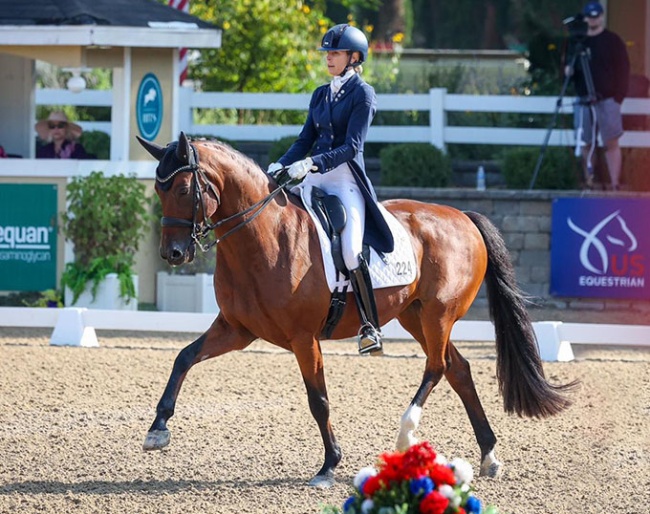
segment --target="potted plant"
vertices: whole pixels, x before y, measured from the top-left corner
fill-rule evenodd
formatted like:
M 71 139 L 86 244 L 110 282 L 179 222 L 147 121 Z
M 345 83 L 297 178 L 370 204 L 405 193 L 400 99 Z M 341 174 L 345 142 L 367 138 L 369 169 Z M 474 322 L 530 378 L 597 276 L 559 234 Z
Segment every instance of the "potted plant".
M 56 308 L 63 307 L 62 294 L 58 291 L 53 289 L 49 289 L 38 293 L 38 297 L 33 301 L 23 300 L 23 304 L 29 307 L 41 307 Z
M 133 273 L 134 257 L 151 219 L 148 209 L 149 202 L 143 184 L 134 176 L 118 175 L 107 177 L 101 172 L 94 172 L 84 177 L 74 177 L 67 187 L 67 210 L 62 216 L 62 233 L 74 246 L 74 260 L 66 265 L 61 281 L 65 291 L 65 304 L 73 306 L 115 309 L 137 309 L 137 276 Z
M 209 251 L 204 252 L 198 248 L 192 262 L 178 266 L 166 265 L 166 269 L 157 272 L 156 279 L 156 308 L 161 311 L 173 311 L 211 313 L 218 313 L 219 309 L 216 302 L 213 283 L 214 273 L 216 265 L 216 250 L 213 246 Z M 163 215 L 160 202 L 157 197 L 154 206 L 154 214 L 159 217 Z M 206 244 L 213 240 L 213 233 L 207 239 Z

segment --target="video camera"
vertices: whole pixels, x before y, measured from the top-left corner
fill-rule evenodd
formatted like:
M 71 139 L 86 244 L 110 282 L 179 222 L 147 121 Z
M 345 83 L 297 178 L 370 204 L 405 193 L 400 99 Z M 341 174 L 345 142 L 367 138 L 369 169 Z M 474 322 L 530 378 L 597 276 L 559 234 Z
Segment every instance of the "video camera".
M 587 37 L 589 27 L 584 15 L 581 13 L 579 13 L 574 16 L 564 19 L 563 23 L 567 28 L 569 32 L 569 37 L 576 41 L 584 41 Z

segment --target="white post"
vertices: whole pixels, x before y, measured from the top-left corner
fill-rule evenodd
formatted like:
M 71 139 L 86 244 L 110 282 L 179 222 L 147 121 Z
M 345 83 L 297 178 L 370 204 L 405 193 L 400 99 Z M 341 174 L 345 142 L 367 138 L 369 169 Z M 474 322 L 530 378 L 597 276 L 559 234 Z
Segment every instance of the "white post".
M 174 48 L 172 51 L 173 66 L 172 64 L 172 75 L 174 78 L 172 81 L 172 108 L 171 133 L 172 139 L 176 139 L 179 135 L 180 125 L 179 111 L 180 107 L 179 102 L 181 89 L 179 79 L 180 75 L 179 48 Z
M 193 124 L 193 110 L 191 104 L 192 98 L 195 93 L 192 88 L 188 87 L 179 87 L 178 110 L 178 125 L 177 129 L 173 134 L 175 138 L 180 131 L 184 131 L 187 135 L 193 132 L 192 128 Z
M 84 318 L 87 308 L 65 308 L 59 310 L 59 315 L 50 340 L 50 345 L 57 346 L 70 346 L 93 347 L 98 347 L 99 345 L 94 327 L 86 325 Z
M 113 161 L 128 161 L 130 145 L 129 137 L 130 131 L 131 93 L 131 64 L 131 49 L 127 47 L 124 51 L 122 68 L 113 68 L 113 103 L 111 111 L 111 144 L 110 159 Z
M 550 362 L 569 362 L 574 360 L 573 350 L 569 341 L 562 339 L 560 331 L 561 331 L 562 322 L 536 322 L 532 324 L 536 335 L 540 356 L 543 361 Z
M 446 150 L 444 135 L 447 119 L 445 108 L 445 102 L 446 88 L 434 88 L 429 90 L 429 100 L 430 124 L 431 134 L 430 143 L 445 152 Z

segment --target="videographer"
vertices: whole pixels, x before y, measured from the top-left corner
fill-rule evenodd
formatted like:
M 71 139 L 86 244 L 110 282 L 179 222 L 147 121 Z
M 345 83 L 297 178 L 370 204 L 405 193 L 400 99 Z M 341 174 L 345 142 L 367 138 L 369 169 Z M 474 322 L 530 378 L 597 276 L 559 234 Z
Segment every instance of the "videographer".
M 575 66 L 567 65 L 565 73 L 572 78 L 580 101 L 575 105 L 574 122 L 578 136 L 582 135 L 582 157 L 587 187 L 593 187 L 593 160 L 598 130 L 605 146 L 605 154 L 611 182 L 611 190 L 620 189 L 620 180 L 622 159 L 619 140 L 623 133 L 621 110 L 621 104 L 627 92 L 630 72 L 630 65 L 625 44 L 617 34 L 605 28 L 604 13 L 603 6 L 598 2 L 590 2 L 585 5 L 583 11 L 569 27 L 570 34 L 569 45 L 569 62 L 574 62 Z M 586 52 L 587 59 L 575 58 L 576 53 Z M 589 71 L 582 70 L 584 62 L 588 62 Z M 593 81 L 593 91 L 590 93 L 591 85 Z

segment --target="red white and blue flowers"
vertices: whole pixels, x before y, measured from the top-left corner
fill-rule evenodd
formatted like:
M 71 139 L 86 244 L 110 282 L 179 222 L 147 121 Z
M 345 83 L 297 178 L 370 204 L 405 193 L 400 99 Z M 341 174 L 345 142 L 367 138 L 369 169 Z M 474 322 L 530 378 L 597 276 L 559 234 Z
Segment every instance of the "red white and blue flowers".
M 354 480 L 355 493 L 344 502 L 343 514 L 498 514 L 494 507 L 484 508 L 480 500 L 472 495 L 472 489 L 469 485 L 473 478 L 473 470 L 471 465 L 462 459 L 453 459 L 450 463 L 441 455 L 437 454 L 427 441 L 413 446 L 404 452 L 386 453 L 380 455 L 377 467 L 366 467 L 360 470 Z

